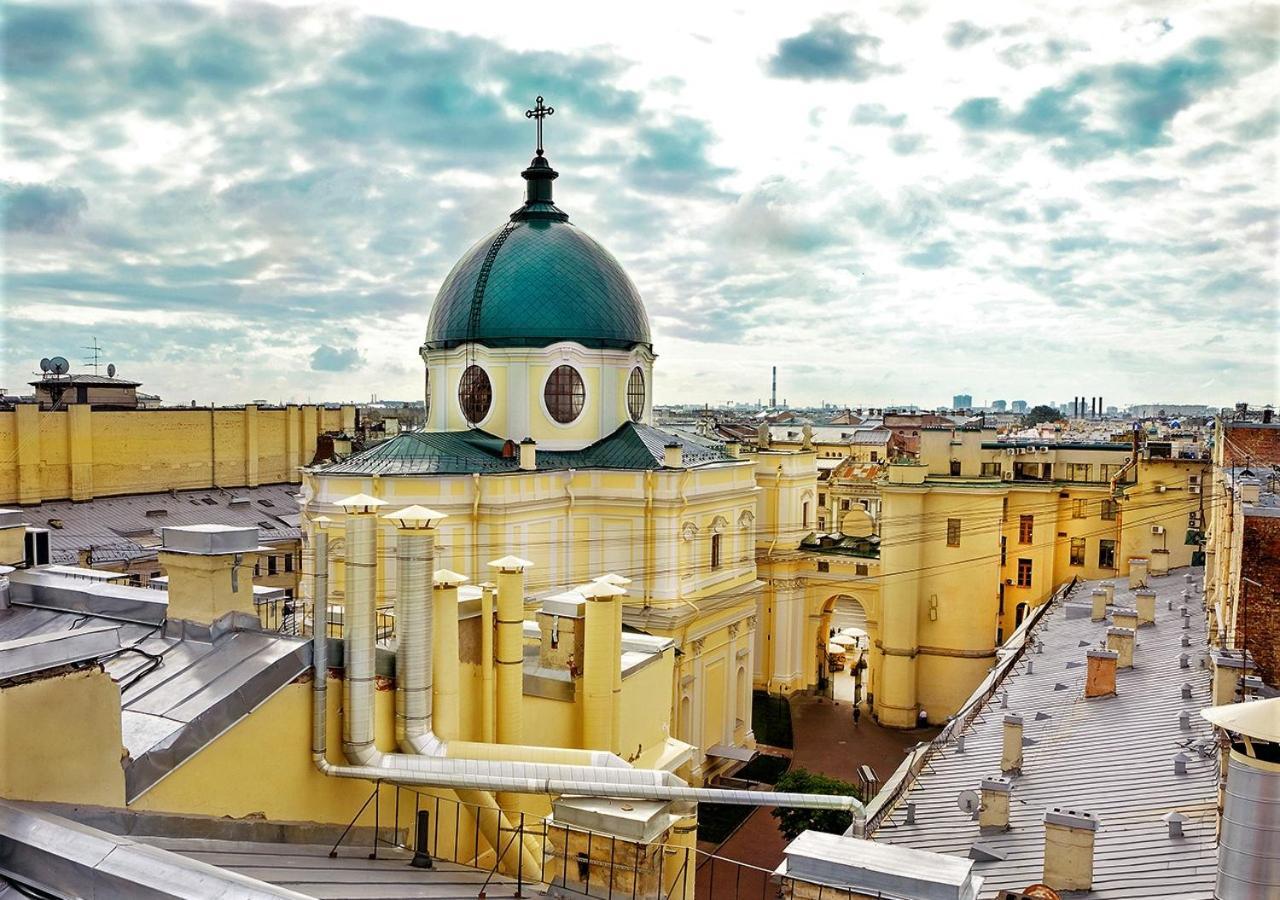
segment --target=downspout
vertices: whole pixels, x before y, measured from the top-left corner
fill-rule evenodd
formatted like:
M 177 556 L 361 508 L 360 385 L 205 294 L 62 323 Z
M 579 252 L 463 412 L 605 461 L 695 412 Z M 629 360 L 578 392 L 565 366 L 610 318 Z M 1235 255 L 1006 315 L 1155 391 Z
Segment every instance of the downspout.
M 482 711 L 482 741 L 487 744 L 494 744 L 495 737 L 494 709 L 495 705 L 494 658 L 494 583 L 483 583 L 481 587 L 481 657 L 482 691 L 481 699 Z
M 654 533 L 653 512 L 654 496 L 653 469 L 645 469 L 645 532 L 644 571 L 645 575 L 644 594 L 644 605 L 647 609 L 651 604 L 654 592 L 653 587 L 653 559 L 656 548 L 654 546 Z
M 471 559 L 472 563 L 471 572 L 480 572 L 479 555 L 479 536 L 480 530 L 478 513 L 481 500 L 481 494 L 482 486 L 480 473 L 476 472 L 473 476 L 473 499 L 471 513 Z
M 326 757 L 327 697 L 327 647 L 324 629 L 313 629 L 313 763 L 325 775 L 459 790 L 585 796 L 677 802 L 701 802 L 846 810 L 861 818 L 864 808 L 854 797 L 698 788 L 691 788 L 681 779 L 667 771 L 553 761 L 596 755 L 544 747 L 492 747 L 492 759 L 466 759 L 451 755 L 469 747 L 461 742 L 449 749 L 436 740 L 433 754 L 383 753 L 373 745 L 372 732 L 374 632 L 372 625 L 373 516 L 368 510 L 372 503 L 362 512 L 347 511 L 347 568 L 349 604 L 358 607 L 354 616 L 348 608 L 346 638 L 348 671 L 343 693 L 350 699 L 344 713 L 344 748 L 349 764 L 331 764 Z M 326 539 L 316 541 L 316 572 L 328 567 Z M 327 579 L 316 582 L 316 603 L 327 604 Z M 510 753 L 520 761 L 497 761 Z M 412 726 L 406 709 L 406 736 Z M 357 638 L 365 644 L 364 648 L 354 646 Z

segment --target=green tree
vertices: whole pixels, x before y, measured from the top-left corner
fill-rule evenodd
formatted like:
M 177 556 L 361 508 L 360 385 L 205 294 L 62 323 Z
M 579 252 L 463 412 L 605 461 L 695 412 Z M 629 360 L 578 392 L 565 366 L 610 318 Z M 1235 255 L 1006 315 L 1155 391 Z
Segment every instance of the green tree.
M 852 824 L 853 816 L 851 811 L 786 808 L 774 808 L 772 815 L 779 820 L 779 829 L 788 842 L 793 840 L 806 830 L 812 830 L 836 834 L 843 834 Z M 857 786 L 839 779 L 811 772 L 798 767 L 786 773 L 775 783 L 775 790 L 779 792 L 842 795 L 861 799 L 861 793 Z
M 1048 422 L 1056 422 L 1062 420 L 1062 415 L 1056 408 L 1046 405 L 1037 405 L 1024 415 L 1021 424 L 1025 427 Z

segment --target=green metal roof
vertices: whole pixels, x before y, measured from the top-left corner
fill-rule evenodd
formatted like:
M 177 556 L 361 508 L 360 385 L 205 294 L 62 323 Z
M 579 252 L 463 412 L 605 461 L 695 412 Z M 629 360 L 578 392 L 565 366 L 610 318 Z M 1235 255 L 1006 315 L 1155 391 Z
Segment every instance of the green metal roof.
M 530 186 L 526 202 L 504 225 L 478 242 L 464 254 L 443 282 L 431 311 L 424 344 L 427 349 L 446 349 L 471 341 L 492 347 L 540 347 L 567 339 L 591 348 L 629 349 L 637 344 L 651 345 L 648 319 L 640 294 L 617 260 L 597 242 L 566 220 L 568 216 L 552 204 L 551 182 L 557 175 L 540 156 L 523 174 Z
M 457 432 L 411 432 L 402 434 L 342 461 L 315 469 L 318 473 L 328 475 L 433 475 L 518 472 L 518 448 L 513 456 L 503 458 L 504 439 L 477 429 Z M 541 471 L 587 468 L 633 470 L 659 469 L 663 467 L 664 445 L 674 441 L 681 444 L 684 466 L 690 468 L 734 459 L 720 451 L 640 423 L 628 422 L 601 440 L 581 450 L 569 451 L 538 450 L 536 467 Z

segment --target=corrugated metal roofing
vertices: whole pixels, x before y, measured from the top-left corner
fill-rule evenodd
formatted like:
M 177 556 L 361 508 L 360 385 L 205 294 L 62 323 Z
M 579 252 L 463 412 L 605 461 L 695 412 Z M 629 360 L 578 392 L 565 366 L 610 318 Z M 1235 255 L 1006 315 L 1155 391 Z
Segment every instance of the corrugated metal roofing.
M 1180 898 L 1212 900 L 1217 862 L 1216 829 L 1217 754 L 1210 725 L 1194 713 L 1210 703 L 1210 670 L 1197 664 L 1207 653 L 1202 597 L 1191 600 L 1190 629 L 1183 629 L 1179 611 L 1184 583 L 1181 572 L 1150 579 L 1157 594 L 1157 624 L 1138 629 L 1134 668 L 1118 671 L 1116 696 L 1084 699 L 1085 649 L 1102 646 L 1109 622 L 1091 622 L 1087 597 L 1097 582 L 1082 583 L 1070 600 L 1048 612 L 1030 634 L 1044 649 L 1029 649 L 1000 687 L 1009 700 L 1005 708 L 998 692 L 966 730 L 963 753 L 953 740 L 934 746 L 921 775 L 873 835 L 876 840 L 975 859 L 975 871 L 984 876 L 984 896 L 1019 890 L 1042 880 L 1044 838 L 1043 813 L 1048 806 L 1066 806 L 1089 811 L 1098 818 L 1092 898 Z M 999 775 L 1004 712 L 1023 715 L 1026 741 L 1022 773 L 1014 776 L 1009 831 L 980 830 L 976 819 L 956 806 L 961 791 L 977 791 L 982 778 Z M 1186 816 L 1183 838 L 1171 838 L 1162 816 L 1175 810 Z M 1174 774 L 1174 754 L 1188 747 L 1187 774 Z M 1133 596 L 1121 588 L 1116 594 L 1117 605 L 1133 607 Z M 915 824 L 905 823 L 905 801 L 915 803 Z M 1183 653 L 1191 654 L 1191 668 L 1179 666 Z M 1182 711 L 1191 712 L 1189 727 L 1179 724 Z M 1191 684 L 1191 699 L 1182 699 L 1182 684 Z M 1181 647 L 1182 635 L 1190 635 L 1191 648 Z
M 159 544 L 161 528 L 206 523 L 259 528 L 261 542 L 267 544 L 299 539 L 297 485 L 281 484 L 225 491 L 204 490 L 102 497 L 87 502 L 53 501 L 22 509 L 24 518 L 31 526 L 49 529 L 51 561 L 60 564 L 77 563 L 80 551 L 91 547 L 93 562 L 113 562 L 154 555 Z M 229 505 L 232 497 L 248 499 L 248 503 Z

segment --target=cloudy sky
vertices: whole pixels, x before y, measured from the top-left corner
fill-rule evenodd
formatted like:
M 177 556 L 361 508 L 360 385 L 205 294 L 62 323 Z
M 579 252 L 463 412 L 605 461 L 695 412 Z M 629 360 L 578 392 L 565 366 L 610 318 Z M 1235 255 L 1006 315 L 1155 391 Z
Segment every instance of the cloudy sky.
M 1277 390 L 1277 47 L 1280 13 L 1263 3 L 1057 4 L 766 4 L 542 4 L 377 2 L 345 7 L 132 3 L 107 6 L 7 4 L 3 17 L 3 306 L 0 384 L 18 392 L 45 354 L 78 358 L 94 336 L 121 372 L 172 402 L 418 397 L 422 379 L 417 353 L 434 293 L 455 259 L 517 206 L 534 135 L 523 113 L 539 92 L 556 108 L 545 138 L 561 207 L 622 260 L 646 299 L 658 353 L 657 401 L 751 399 L 768 395 L 768 365 L 780 366 L 780 394 L 793 403 L 949 403 L 952 393 L 1033 401 L 1103 393 L 1109 403 L 1275 401 Z

